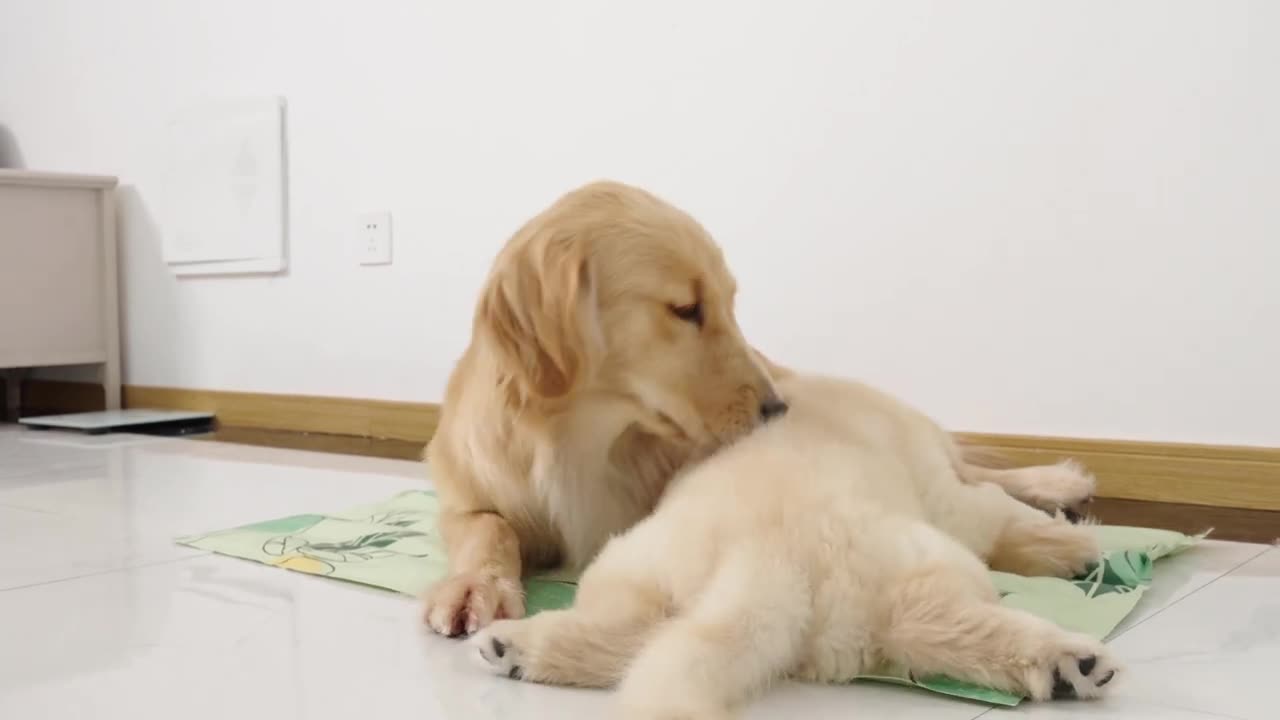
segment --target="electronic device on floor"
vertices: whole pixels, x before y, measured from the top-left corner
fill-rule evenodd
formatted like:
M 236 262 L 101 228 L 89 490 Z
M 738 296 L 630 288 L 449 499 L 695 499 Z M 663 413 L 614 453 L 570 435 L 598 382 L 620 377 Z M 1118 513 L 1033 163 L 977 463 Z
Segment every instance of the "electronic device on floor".
M 214 429 L 215 413 L 200 411 L 170 410 L 155 410 L 133 408 L 126 409 L 19 418 L 18 422 L 26 427 L 37 430 L 64 430 L 96 435 L 116 432 L 168 436 L 176 436 L 209 432 Z

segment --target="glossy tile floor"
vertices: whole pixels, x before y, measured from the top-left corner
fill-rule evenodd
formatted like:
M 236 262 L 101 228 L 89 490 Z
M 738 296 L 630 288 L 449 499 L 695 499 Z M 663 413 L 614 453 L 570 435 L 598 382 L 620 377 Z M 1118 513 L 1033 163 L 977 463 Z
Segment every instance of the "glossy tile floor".
M 608 718 L 610 705 L 605 694 L 538 687 L 490 677 L 478 670 L 464 645 L 423 634 L 413 599 L 196 552 L 171 543 L 179 535 L 310 510 L 340 509 L 424 484 L 422 468 L 415 463 L 183 440 L 37 433 L 0 425 L 0 719 L 25 719 L 370 718 L 457 719 Z M 1001 711 L 899 688 L 865 684 L 843 687 L 782 686 L 751 708 L 748 718 L 909 718 L 913 720 L 1019 717 L 1177 720 L 1220 717 L 1260 720 L 1280 717 L 1280 551 L 1266 546 L 1211 542 L 1161 565 L 1155 585 L 1112 642 L 1128 669 L 1111 697 L 1099 703 L 1061 703 Z

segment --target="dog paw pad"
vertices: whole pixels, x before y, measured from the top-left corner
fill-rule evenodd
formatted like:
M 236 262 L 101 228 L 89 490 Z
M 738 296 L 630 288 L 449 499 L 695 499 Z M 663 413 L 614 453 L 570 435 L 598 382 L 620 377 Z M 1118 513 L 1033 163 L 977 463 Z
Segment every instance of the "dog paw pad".
M 493 674 L 519 680 L 523 678 L 524 671 L 520 649 L 512 643 L 510 639 L 500 637 L 489 628 L 474 637 L 471 642 L 476 648 L 483 665 Z
M 1112 681 L 1116 674 L 1116 669 L 1105 658 L 1098 655 L 1088 655 L 1084 657 L 1069 656 L 1059 659 L 1052 671 L 1052 685 L 1050 696 L 1053 700 L 1084 699 L 1094 698 L 1101 694 L 1102 688 Z

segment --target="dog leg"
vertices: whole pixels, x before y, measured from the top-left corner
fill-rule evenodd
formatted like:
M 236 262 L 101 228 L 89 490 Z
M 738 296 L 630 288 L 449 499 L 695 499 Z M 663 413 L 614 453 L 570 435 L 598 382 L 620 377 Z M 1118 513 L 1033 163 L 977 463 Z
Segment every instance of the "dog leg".
M 1103 644 L 1089 636 L 1068 632 L 1047 620 L 973 596 L 972 584 L 949 574 L 946 567 L 934 566 L 884 588 L 885 619 L 876 641 L 885 657 L 906 666 L 914 676 L 942 675 L 1028 696 L 1036 700 L 1075 698 L 1086 699 L 1101 696 L 1119 668 Z
M 1096 480 L 1076 461 L 1065 461 L 1058 464 L 1005 469 L 994 469 L 957 459 L 956 470 L 963 480 L 971 484 L 991 483 L 1000 487 L 1011 496 L 1031 506 L 1053 515 L 1061 511 L 1070 522 L 1078 522 L 1087 516 L 1088 508 L 1096 489 Z
M 1050 517 L 1014 498 L 997 486 L 988 483 L 969 485 L 948 480 L 939 484 L 930 509 L 930 520 L 933 525 L 985 560 L 991 569 L 1029 576 L 1076 577 L 1100 559 L 1101 552 L 1093 531 L 1087 526 L 1071 524 L 1061 517 Z
M 712 576 L 691 607 L 662 626 L 636 658 L 620 687 L 621 717 L 631 720 L 687 720 L 731 717 L 739 705 L 791 667 L 797 659 L 812 612 L 807 579 L 787 559 L 771 555 L 776 547 L 757 542 L 752 548 L 736 547 Z
M 540 683 L 609 689 L 619 683 L 627 667 L 667 614 L 670 599 L 654 583 L 638 581 L 623 574 L 604 575 L 593 567 L 580 586 L 575 605 L 567 610 L 543 612 L 522 620 L 496 622 L 475 636 L 471 642 L 492 672 L 506 677 Z
M 520 581 L 521 561 L 518 536 L 506 520 L 494 513 L 477 512 L 473 513 L 445 513 L 441 518 L 442 530 L 449 548 L 451 574 L 429 589 L 425 597 L 424 622 L 435 632 L 451 637 L 473 634 L 496 618 L 518 618 L 524 615 L 524 597 Z
M 1037 518 L 1029 520 L 1014 520 L 1004 527 L 986 559 L 991 569 L 1027 576 L 1045 576 L 1069 579 L 1081 575 L 1102 557 L 1096 537 L 1088 527 L 1072 524 L 1060 518 Z

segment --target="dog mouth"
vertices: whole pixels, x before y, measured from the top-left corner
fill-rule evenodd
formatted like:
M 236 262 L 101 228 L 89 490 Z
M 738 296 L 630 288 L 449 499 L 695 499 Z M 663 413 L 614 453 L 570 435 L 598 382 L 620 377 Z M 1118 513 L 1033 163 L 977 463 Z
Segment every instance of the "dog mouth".
M 767 423 L 763 418 L 754 423 L 746 422 L 730 423 L 728 427 L 718 428 L 703 417 L 687 418 L 682 423 L 678 415 L 656 408 L 649 408 L 652 420 L 648 424 L 654 433 L 691 448 L 699 448 L 704 452 L 713 452 L 720 448 L 733 443 Z
M 655 411 L 655 414 L 660 424 L 661 424 L 665 427 L 677 430 L 683 433 L 683 431 L 675 420 L 668 414 L 662 411 Z
M 654 410 L 655 414 L 659 424 L 666 435 L 681 440 L 687 441 L 692 439 L 683 425 L 677 421 L 669 414 L 660 410 Z
M 668 395 L 655 389 L 641 385 L 626 395 L 636 409 L 642 411 L 640 423 L 647 432 L 684 444 L 699 445 L 715 442 L 718 436 L 708 423 L 694 407 L 683 402 L 681 398 Z
M 674 442 L 688 446 L 718 445 L 718 436 L 701 417 L 694 416 L 690 417 L 687 413 L 673 412 L 671 408 L 662 408 L 649 406 L 647 410 L 651 417 L 652 432 Z
M 629 401 L 644 412 L 636 419 L 639 426 L 647 433 L 657 436 L 687 442 L 692 438 L 684 425 L 679 422 L 672 413 L 645 402 L 642 397 L 633 394 L 628 396 Z

